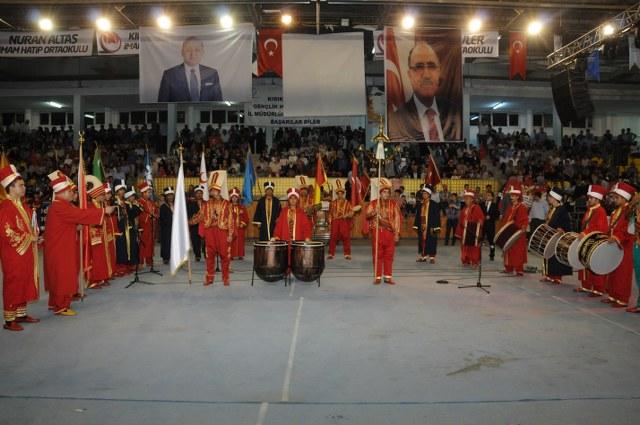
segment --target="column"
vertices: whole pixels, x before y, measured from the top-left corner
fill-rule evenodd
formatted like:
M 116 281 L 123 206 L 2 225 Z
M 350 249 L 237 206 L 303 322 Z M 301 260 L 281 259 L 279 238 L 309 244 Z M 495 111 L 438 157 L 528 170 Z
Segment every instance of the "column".
M 556 146 L 560 146 L 562 142 L 563 132 L 563 126 L 556 108 L 554 103 L 553 108 L 553 139 Z
M 167 131 L 166 152 L 170 154 L 170 148 L 171 144 L 175 141 L 176 137 L 176 129 L 177 111 L 177 107 L 176 103 L 167 103 Z
M 526 112 L 525 126 L 524 127 L 526 130 L 528 134 L 532 135 L 533 133 L 533 111 L 529 108 Z
M 471 114 L 470 105 L 470 97 L 469 88 L 465 87 L 463 89 L 462 121 L 462 136 L 464 140 L 466 140 L 467 145 L 471 145 L 475 146 L 479 145 L 477 139 L 473 141 L 470 138 L 470 112 Z
M 73 144 L 76 149 L 79 145 L 78 141 L 79 135 L 79 131 L 84 131 L 83 120 L 84 120 L 82 104 L 82 96 L 79 94 L 74 94 L 73 97 Z
M 105 129 L 108 129 L 108 126 L 111 122 L 112 124 L 111 108 L 109 107 L 105 107 L 104 110 L 104 125 Z M 95 128 L 99 129 L 99 125 Z
M 194 130 L 199 119 L 198 115 L 197 117 L 196 115 L 200 112 L 193 105 L 189 105 L 187 108 L 186 117 L 186 124 L 190 127 L 188 128 L 192 131 Z
M 28 121 L 29 123 L 29 127 L 26 129 L 29 130 L 34 127 L 34 126 L 32 114 L 32 110 L 30 109 L 26 109 L 24 113 L 24 120 L 25 126 Z

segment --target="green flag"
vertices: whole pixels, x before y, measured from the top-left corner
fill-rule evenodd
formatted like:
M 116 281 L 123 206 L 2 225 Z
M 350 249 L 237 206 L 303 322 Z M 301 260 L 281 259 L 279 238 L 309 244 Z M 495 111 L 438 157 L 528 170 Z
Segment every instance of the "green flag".
M 105 181 L 105 175 L 101 158 L 101 154 L 100 147 L 97 145 L 94 154 L 92 170 L 92 174 L 103 182 Z

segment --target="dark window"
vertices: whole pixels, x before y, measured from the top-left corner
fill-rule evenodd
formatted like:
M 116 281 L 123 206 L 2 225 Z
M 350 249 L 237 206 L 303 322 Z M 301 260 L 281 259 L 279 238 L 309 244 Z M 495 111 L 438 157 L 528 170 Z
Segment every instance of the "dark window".
M 519 115 L 517 114 L 509 114 L 509 126 L 518 127 L 519 127 Z
M 159 113 L 159 122 L 162 123 L 167 123 L 168 119 L 168 112 L 165 110 L 160 110 Z
M 145 111 L 132 111 L 131 114 L 131 124 L 136 125 L 145 124 L 146 115 Z
M 186 119 L 186 115 L 185 111 L 177 111 L 177 123 L 185 123 Z
M 494 113 L 493 116 L 493 126 L 496 127 L 500 127 L 507 126 L 507 114 L 505 113 Z
M 95 116 L 95 123 L 100 125 L 101 124 L 105 124 L 105 113 L 103 112 L 101 113 L 96 113 Z
M 147 118 L 146 122 L 149 123 L 156 123 L 157 121 L 158 116 L 157 111 L 149 111 L 145 114 L 147 114 Z
M 57 126 L 61 126 L 65 125 L 65 123 L 66 113 L 62 112 L 52 112 L 51 115 L 51 125 Z
M 544 127 L 550 128 L 548 127 L 553 127 L 553 115 L 551 114 L 544 114 Z
M 207 110 L 208 111 L 200 111 L 200 123 L 210 123 L 211 121 L 211 112 Z
M 25 117 L 24 113 L 17 113 L 16 116 L 16 122 L 19 123 L 24 123 L 25 121 Z
M 586 126 L 586 119 L 584 118 L 571 122 L 571 127 L 574 128 L 585 128 Z
M 489 113 L 484 113 L 480 115 L 480 119 L 482 123 L 489 125 L 491 122 L 491 114 Z
M 534 114 L 533 117 L 533 126 L 536 127 L 542 127 L 543 123 L 543 115 L 541 114 Z
M 222 110 L 218 110 L 218 111 L 214 110 L 213 112 L 212 110 L 212 118 L 211 122 L 215 124 L 222 124 L 226 122 L 226 111 Z
M 476 112 L 472 112 L 470 115 L 470 125 L 473 126 L 478 126 L 480 122 L 480 114 Z
M 67 124 L 69 125 L 73 125 L 74 121 L 73 113 L 67 113 L 66 116 L 67 120 Z
M 129 124 L 129 112 L 120 112 L 119 115 L 119 124 Z
M 50 117 L 49 113 L 40 113 L 40 125 L 49 125 L 50 121 Z
M 14 123 L 15 117 L 15 113 L 3 113 L 2 115 L 2 119 L 3 125 L 8 126 Z
M 227 116 L 227 122 L 232 123 L 237 123 L 238 121 L 238 111 L 228 111 Z

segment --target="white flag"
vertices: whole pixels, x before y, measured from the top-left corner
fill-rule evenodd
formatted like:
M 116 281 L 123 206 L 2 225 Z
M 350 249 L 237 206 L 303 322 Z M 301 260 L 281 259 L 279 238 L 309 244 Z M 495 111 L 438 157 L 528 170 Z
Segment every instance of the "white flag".
M 379 195 L 379 181 L 377 177 L 375 178 L 371 178 L 370 183 L 370 200 L 372 201 L 378 199 Z
M 203 196 L 203 200 L 207 201 L 209 200 L 208 179 L 208 174 L 206 168 L 205 157 L 204 150 L 203 150 L 201 158 L 200 171 L 200 177 L 199 179 L 200 183 L 204 188 Z
M 640 49 L 636 48 L 635 43 L 635 35 L 629 35 L 628 39 L 629 49 L 629 70 L 634 66 L 640 67 Z
M 175 191 L 175 196 L 174 209 L 172 221 L 171 240 L 170 267 L 171 274 L 175 275 L 177 271 L 184 263 L 188 261 L 191 247 L 186 202 L 184 175 L 181 155 L 180 164 Z

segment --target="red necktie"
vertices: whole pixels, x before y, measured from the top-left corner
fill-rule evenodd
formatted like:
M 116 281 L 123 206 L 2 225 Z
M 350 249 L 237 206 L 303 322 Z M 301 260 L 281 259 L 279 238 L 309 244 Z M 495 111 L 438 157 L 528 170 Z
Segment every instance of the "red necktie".
M 429 107 L 425 113 L 427 117 L 428 125 L 429 129 L 428 134 L 428 141 L 441 141 L 438 133 L 436 121 L 435 122 L 436 115 L 436 111 Z

